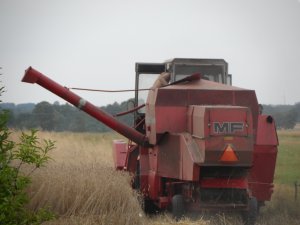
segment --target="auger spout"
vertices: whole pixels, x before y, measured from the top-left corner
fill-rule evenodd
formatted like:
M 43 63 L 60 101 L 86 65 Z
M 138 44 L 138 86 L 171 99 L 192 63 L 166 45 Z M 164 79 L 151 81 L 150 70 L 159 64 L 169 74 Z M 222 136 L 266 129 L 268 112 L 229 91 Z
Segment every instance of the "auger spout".
M 44 88 L 57 95 L 78 108 L 82 110 L 99 121 L 103 123 L 112 129 L 124 136 L 138 144 L 144 146 L 148 146 L 148 140 L 146 136 L 132 128 L 124 124 L 105 112 L 101 110 L 91 103 L 85 100 L 71 91 L 67 88 L 62 86 L 36 70 L 31 67 L 29 67 L 25 72 L 22 82 L 32 83 L 36 83 Z

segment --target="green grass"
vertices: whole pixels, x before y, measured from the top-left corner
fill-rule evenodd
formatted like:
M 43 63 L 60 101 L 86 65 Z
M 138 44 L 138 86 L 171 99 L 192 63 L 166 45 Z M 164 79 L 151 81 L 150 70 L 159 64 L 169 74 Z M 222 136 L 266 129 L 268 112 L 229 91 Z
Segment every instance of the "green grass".
M 279 146 L 276 165 L 275 178 L 275 183 L 293 185 L 295 181 L 300 182 L 300 131 L 278 131 L 279 142 Z

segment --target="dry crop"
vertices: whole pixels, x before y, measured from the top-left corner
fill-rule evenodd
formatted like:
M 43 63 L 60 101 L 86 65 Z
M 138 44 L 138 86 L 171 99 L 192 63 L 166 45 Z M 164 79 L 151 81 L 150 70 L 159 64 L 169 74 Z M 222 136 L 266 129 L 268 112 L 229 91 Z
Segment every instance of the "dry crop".
M 51 154 L 52 159 L 47 167 L 43 168 L 33 175 L 33 182 L 29 191 L 31 197 L 30 208 L 35 209 L 42 207 L 49 207 L 57 216 L 57 220 L 45 223 L 49 225 L 60 224 L 74 225 L 123 224 L 143 224 L 162 225 L 171 224 L 212 225 L 219 224 L 223 225 L 228 224 L 242 224 L 239 216 L 235 214 L 230 214 L 190 215 L 189 217 L 176 222 L 172 219 L 168 213 L 163 213 L 159 215 L 148 217 L 143 214 L 138 201 L 138 194 L 132 190 L 129 184 L 131 178 L 127 173 L 115 171 L 113 167 L 111 147 L 112 140 L 122 138 L 114 133 L 104 133 L 100 134 L 84 133 L 60 133 L 40 132 L 40 137 L 55 140 L 57 148 Z M 300 224 L 300 217 L 299 213 L 300 207 L 299 201 L 295 202 L 293 198 L 293 186 L 286 184 L 276 184 L 275 193 L 272 201 L 263 208 L 257 224 L 263 225 Z M 13 132 L 13 139 L 17 138 L 19 132 Z M 299 141 L 300 134 L 296 133 L 298 139 Z M 282 133 L 282 138 L 286 138 Z M 298 148 L 300 144 L 298 141 Z

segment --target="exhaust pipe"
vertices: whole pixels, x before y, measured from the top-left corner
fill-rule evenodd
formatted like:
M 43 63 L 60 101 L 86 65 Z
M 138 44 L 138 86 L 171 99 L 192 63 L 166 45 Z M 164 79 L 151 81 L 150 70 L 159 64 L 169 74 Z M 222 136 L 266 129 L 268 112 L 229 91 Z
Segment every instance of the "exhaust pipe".
M 32 83 L 36 83 L 53 93 L 59 96 L 76 107 L 82 110 L 99 121 L 103 123 L 112 129 L 124 136 L 138 144 L 143 146 L 147 146 L 149 145 L 147 137 L 143 134 L 117 120 L 113 117 L 82 98 L 71 91 L 67 88 L 62 86 L 41 73 L 31 67 L 29 67 L 25 72 L 22 82 Z

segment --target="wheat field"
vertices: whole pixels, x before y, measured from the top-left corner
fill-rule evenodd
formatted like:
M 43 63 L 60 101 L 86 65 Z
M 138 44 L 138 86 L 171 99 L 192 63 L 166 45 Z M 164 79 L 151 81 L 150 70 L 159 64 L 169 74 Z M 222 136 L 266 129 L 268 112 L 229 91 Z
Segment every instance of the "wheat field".
M 56 149 L 53 150 L 50 155 L 52 159 L 45 168 L 41 168 L 32 175 L 32 183 L 28 192 L 31 199 L 29 206 L 31 209 L 36 210 L 41 207 L 47 207 L 55 213 L 57 219 L 45 223 L 45 225 L 78 225 L 119 224 L 144 224 L 149 225 L 176 224 L 207 225 L 226 224 L 230 225 L 241 224 L 241 220 L 238 214 L 212 214 L 192 215 L 179 221 L 174 221 L 168 212 L 152 216 L 146 216 L 143 212 L 138 201 L 138 194 L 130 188 L 130 177 L 127 173 L 114 170 L 113 166 L 112 151 L 112 140 L 123 138 L 115 133 L 103 133 L 99 134 L 91 133 L 73 133 L 63 132 L 59 133 L 45 132 L 39 132 L 39 138 L 44 139 L 50 139 L 56 141 Z M 300 200 L 294 201 L 294 191 L 293 186 L 279 181 L 275 186 L 275 191 L 272 201 L 265 206 L 261 211 L 257 224 L 265 225 L 300 224 Z M 12 132 L 12 139 L 17 140 L 20 132 Z M 297 139 L 298 148 L 300 145 L 300 132 L 296 133 Z M 286 133 L 280 134 L 289 144 L 289 139 L 285 137 Z

